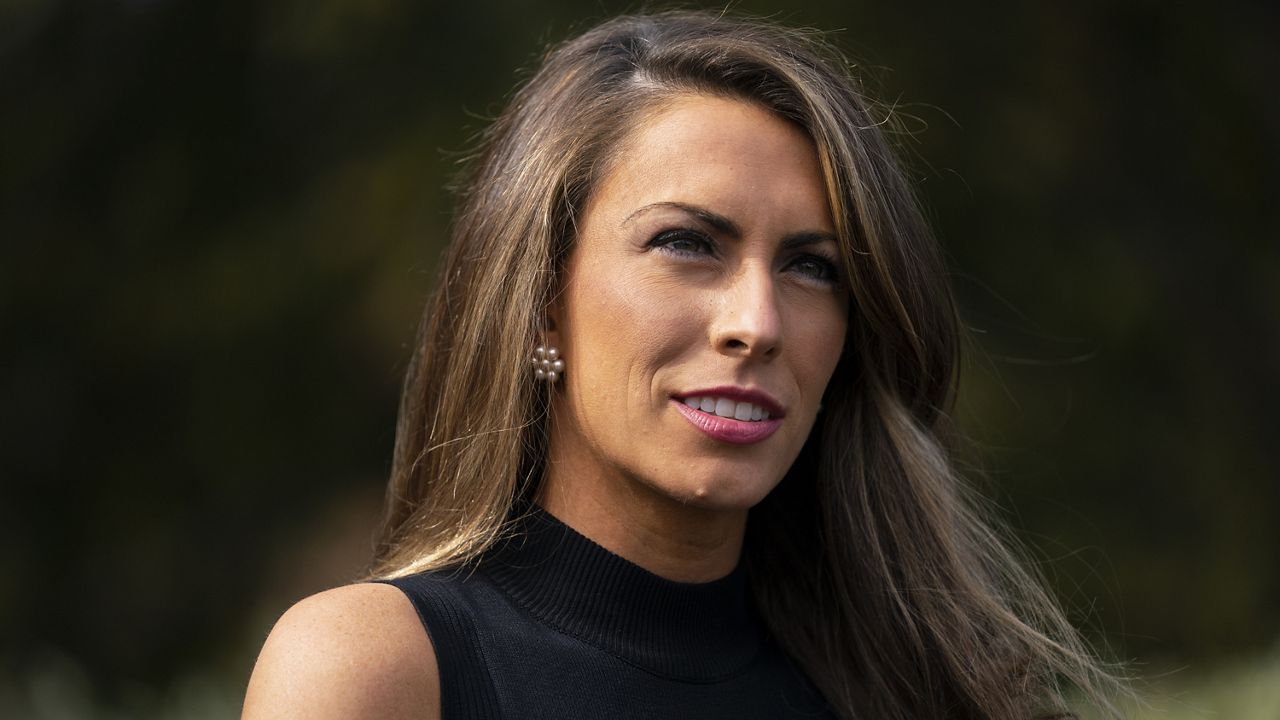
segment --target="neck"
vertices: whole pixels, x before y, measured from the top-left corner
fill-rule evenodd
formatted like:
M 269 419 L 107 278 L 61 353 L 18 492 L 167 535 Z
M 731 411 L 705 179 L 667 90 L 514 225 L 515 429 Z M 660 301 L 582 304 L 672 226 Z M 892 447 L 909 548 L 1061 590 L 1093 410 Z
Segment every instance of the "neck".
M 600 477 L 566 458 L 557 458 L 552 454 L 537 500 L 538 504 L 579 533 L 613 553 L 664 579 L 688 583 L 712 581 L 726 576 L 736 567 L 741 552 L 747 517 L 746 509 L 713 509 L 695 506 L 664 495 L 637 479 L 621 477 Z

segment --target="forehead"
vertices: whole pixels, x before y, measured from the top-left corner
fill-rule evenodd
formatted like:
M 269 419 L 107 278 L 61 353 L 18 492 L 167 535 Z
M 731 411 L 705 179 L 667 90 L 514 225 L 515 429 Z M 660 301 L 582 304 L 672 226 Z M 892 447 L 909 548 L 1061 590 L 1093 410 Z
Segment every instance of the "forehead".
M 815 146 L 804 130 L 755 104 L 739 100 L 701 95 L 681 95 L 667 102 L 644 119 L 623 144 L 607 175 L 597 188 L 588 207 L 588 215 L 618 220 L 632 209 L 659 202 L 679 202 L 699 205 L 734 218 L 737 222 L 767 230 L 780 225 L 832 231 L 829 204 Z

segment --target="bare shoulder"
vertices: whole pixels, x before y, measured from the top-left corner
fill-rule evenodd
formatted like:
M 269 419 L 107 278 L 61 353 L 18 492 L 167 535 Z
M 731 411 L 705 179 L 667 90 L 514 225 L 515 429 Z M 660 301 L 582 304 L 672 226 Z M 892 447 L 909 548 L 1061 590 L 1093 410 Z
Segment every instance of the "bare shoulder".
M 373 718 L 435 720 L 440 717 L 439 677 L 433 648 L 410 601 L 394 586 L 370 583 L 341 587 L 306 598 L 288 610 L 271 631 L 258 659 L 247 690 L 242 720 L 270 720 L 348 718 Z

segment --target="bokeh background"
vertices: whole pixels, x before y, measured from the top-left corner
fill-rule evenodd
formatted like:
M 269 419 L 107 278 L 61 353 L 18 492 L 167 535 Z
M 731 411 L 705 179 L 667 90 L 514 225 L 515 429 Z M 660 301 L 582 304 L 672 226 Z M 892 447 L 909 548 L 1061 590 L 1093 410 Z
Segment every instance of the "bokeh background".
M 352 579 L 367 557 L 392 445 L 398 387 L 450 219 L 449 184 L 461 155 L 548 44 L 633 5 L 596 1 L 226 0 L 0 0 L 0 716 L 7 718 L 235 718 L 253 657 L 275 617 L 299 597 Z M 986 488 L 1081 626 L 1140 676 L 1149 717 L 1280 718 L 1280 91 L 1280 17 L 1266 2 L 925 3 L 815 0 L 736 3 L 735 9 L 830 31 L 900 129 L 896 136 L 948 255 L 971 336 L 958 415 L 975 448 L 974 480 Z

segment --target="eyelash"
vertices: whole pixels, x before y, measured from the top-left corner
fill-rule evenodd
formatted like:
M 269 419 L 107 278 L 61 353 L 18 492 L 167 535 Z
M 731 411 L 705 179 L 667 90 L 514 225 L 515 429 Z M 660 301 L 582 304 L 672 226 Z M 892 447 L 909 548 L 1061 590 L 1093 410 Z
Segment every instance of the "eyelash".
M 714 254 L 715 246 L 713 241 L 701 233 L 687 230 L 672 230 L 659 233 L 650 241 L 649 246 L 660 249 L 663 251 L 679 255 L 696 256 L 707 254 Z M 672 246 L 678 241 L 689 241 L 700 244 L 708 252 L 700 252 L 688 249 L 679 249 Z
M 702 233 L 690 230 L 671 230 L 658 233 L 648 244 L 650 248 L 655 248 L 663 252 L 686 257 L 715 256 L 716 246 L 713 240 Z M 832 259 L 816 253 L 802 253 L 797 255 L 788 262 L 787 268 L 794 268 L 801 264 L 812 263 L 818 267 L 818 273 L 802 272 L 803 276 L 811 280 L 829 285 L 838 285 L 840 281 L 837 263 Z M 702 248 L 698 250 L 674 247 L 675 243 L 683 241 L 696 243 Z

